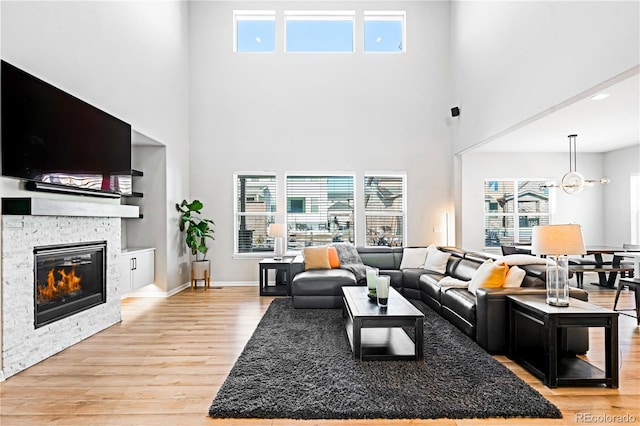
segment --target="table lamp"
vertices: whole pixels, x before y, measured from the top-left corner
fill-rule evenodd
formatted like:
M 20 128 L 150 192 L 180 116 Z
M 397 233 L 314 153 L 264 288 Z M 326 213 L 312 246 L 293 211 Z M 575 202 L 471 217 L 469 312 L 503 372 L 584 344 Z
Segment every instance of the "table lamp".
M 580 225 L 574 224 L 565 224 L 561 225 L 556 225 L 534 226 L 532 230 L 532 242 L 531 249 L 533 254 L 546 255 L 550 258 L 547 264 L 546 277 L 547 303 L 553 306 L 561 306 L 565 307 L 569 305 L 568 259 L 566 255 L 586 254 L 581 231 Z
M 286 235 L 286 229 L 285 224 L 279 223 L 273 223 L 269 224 L 267 233 L 269 237 L 274 237 L 274 260 L 282 260 L 285 253 L 285 249 L 284 238 Z

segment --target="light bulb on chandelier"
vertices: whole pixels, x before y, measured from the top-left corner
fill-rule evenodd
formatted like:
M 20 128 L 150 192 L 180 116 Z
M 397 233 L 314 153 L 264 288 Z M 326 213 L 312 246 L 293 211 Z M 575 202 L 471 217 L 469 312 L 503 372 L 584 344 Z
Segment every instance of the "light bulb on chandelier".
M 563 176 L 560 184 L 556 184 L 555 182 L 548 182 L 540 187 L 558 187 L 563 189 L 568 194 L 576 194 L 582 191 L 586 187 L 592 187 L 594 183 L 606 184 L 610 183 L 610 178 L 590 179 L 585 179 L 583 175 L 576 170 L 576 141 L 577 135 L 573 134 L 568 136 L 569 140 L 569 146 L 570 166 L 569 171 Z

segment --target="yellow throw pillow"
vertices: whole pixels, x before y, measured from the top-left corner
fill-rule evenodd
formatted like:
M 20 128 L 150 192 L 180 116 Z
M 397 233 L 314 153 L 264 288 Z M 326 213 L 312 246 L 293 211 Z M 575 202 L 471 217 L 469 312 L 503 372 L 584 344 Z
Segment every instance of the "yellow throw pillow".
M 488 259 L 477 269 L 469 284 L 468 290 L 475 295 L 478 288 L 498 288 L 503 287 L 508 270 L 508 266 L 503 264 L 499 265 L 495 264 L 492 259 Z
M 305 264 L 305 270 L 316 269 L 331 269 L 328 253 L 328 247 L 324 246 L 319 247 L 307 247 L 303 249 L 304 260 Z

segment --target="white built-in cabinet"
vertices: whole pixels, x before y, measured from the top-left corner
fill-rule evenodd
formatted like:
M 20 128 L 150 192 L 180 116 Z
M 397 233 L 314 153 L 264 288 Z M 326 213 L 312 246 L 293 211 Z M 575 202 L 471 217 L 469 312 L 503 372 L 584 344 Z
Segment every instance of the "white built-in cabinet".
M 155 248 L 130 248 L 128 249 L 123 249 L 120 256 L 119 263 L 121 271 L 121 294 L 126 296 L 126 294 L 153 283 L 155 279 L 154 266 Z

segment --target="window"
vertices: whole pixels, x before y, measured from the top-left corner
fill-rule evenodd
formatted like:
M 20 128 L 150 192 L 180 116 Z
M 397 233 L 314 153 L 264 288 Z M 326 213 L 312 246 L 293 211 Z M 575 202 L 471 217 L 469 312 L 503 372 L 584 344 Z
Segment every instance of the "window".
M 275 22 L 275 11 L 234 11 L 234 52 L 275 52 L 275 33 L 276 29 Z
M 405 175 L 390 175 L 364 174 L 364 200 L 366 235 L 366 246 L 403 246 L 405 232 L 406 214 L 405 193 Z
M 485 225 L 485 248 L 498 247 L 515 243 L 531 242 L 531 231 L 533 226 L 540 225 L 546 225 L 550 223 L 549 193 L 548 188 L 544 187 L 546 180 L 502 180 L 493 179 L 484 181 Z
M 235 174 L 235 224 L 236 246 L 235 253 L 245 253 L 273 251 L 273 239 L 267 236 L 268 225 L 275 222 L 276 202 L 276 175 L 263 175 Z
M 630 200 L 631 210 L 630 214 L 631 222 L 631 244 L 640 244 L 640 174 L 635 173 L 630 176 Z
M 364 12 L 364 52 L 405 52 L 405 12 Z
M 354 52 L 354 21 L 355 11 L 325 11 L 321 12 L 305 11 L 285 11 L 285 52 Z
M 329 243 L 342 241 L 354 243 L 355 236 L 354 217 L 354 177 L 349 175 L 287 175 L 286 180 L 288 243 L 289 249 L 301 249 L 308 246 L 324 245 Z

